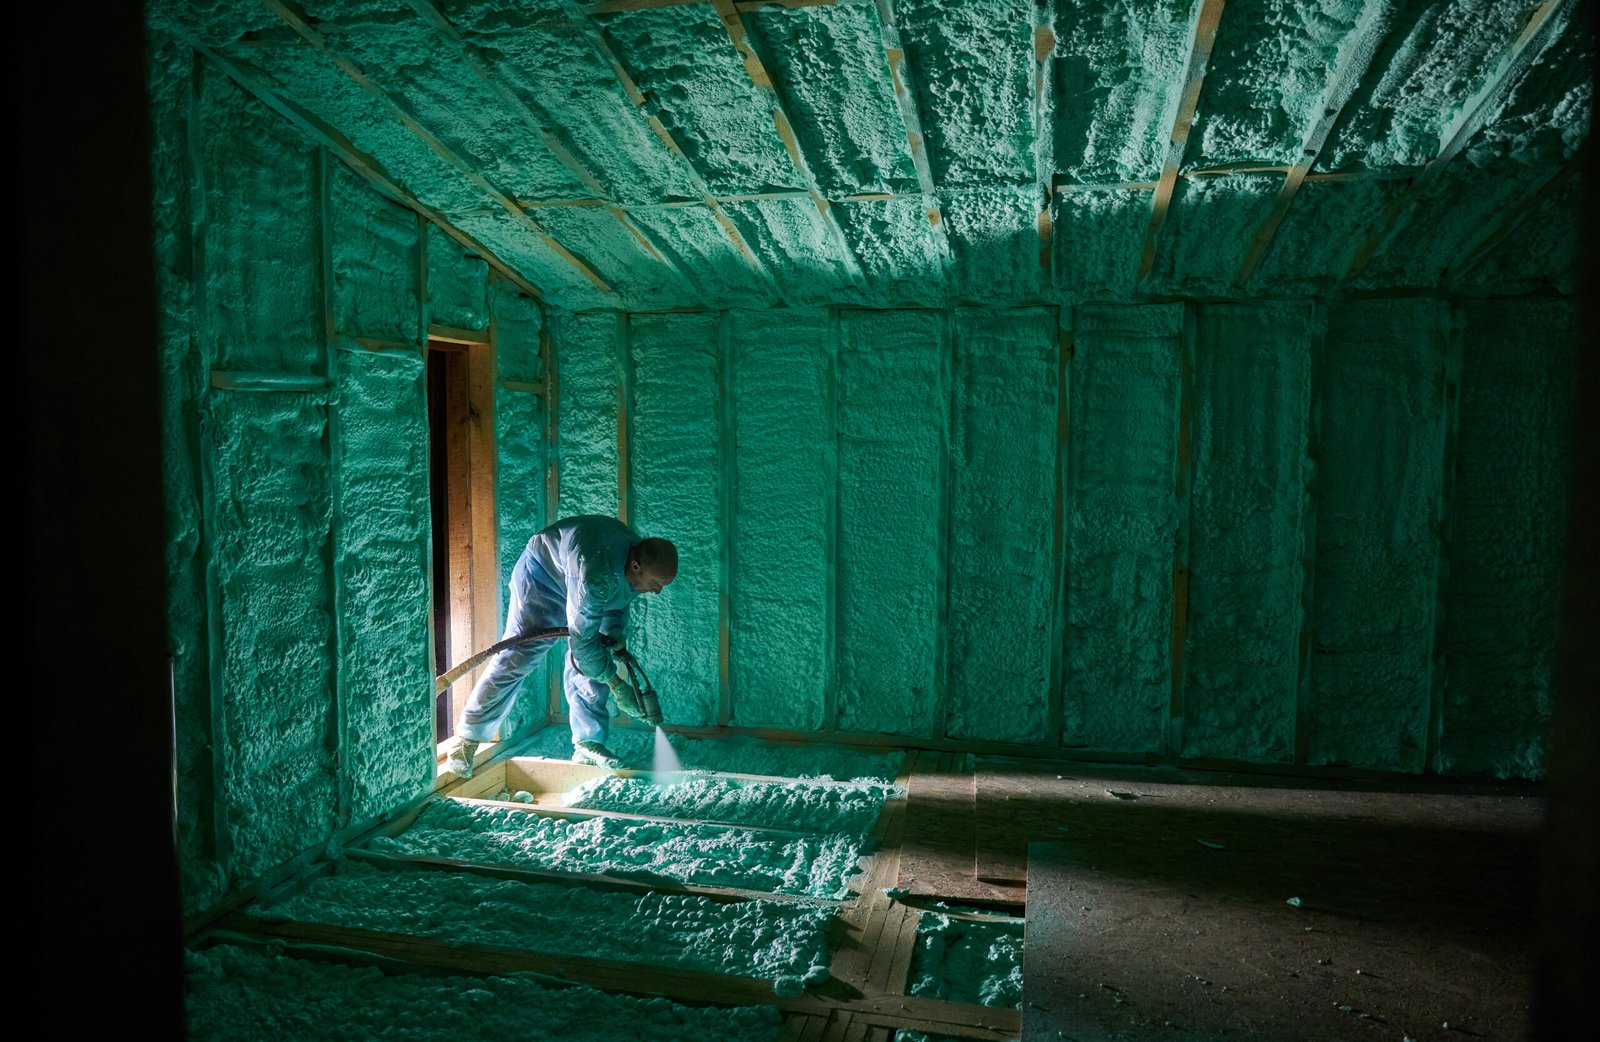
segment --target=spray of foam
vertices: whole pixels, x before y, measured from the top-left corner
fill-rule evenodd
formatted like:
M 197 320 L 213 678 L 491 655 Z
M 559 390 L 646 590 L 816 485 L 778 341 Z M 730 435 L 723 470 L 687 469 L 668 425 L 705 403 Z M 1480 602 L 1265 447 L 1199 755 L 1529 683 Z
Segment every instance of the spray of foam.
M 652 771 L 652 780 L 659 784 L 667 785 L 676 783 L 682 770 L 680 761 L 667 736 L 661 727 L 657 725 L 655 732 Z

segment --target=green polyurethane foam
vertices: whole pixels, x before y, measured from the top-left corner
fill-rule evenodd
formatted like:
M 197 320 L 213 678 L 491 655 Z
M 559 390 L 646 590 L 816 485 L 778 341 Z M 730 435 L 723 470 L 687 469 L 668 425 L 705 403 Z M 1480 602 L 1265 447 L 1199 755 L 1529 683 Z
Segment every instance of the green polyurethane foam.
M 774 782 L 722 778 L 688 773 L 663 785 L 649 778 L 605 776 L 583 783 L 563 795 L 564 802 L 570 807 L 773 827 L 823 833 L 833 832 L 861 836 L 871 830 L 885 800 L 901 790 L 875 781 L 824 782 L 819 780 Z
M 930 911 L 923 913 L 918 926 L 908 985 L 908 994 L 951 1001 L 1014 1008 L 1022 1007 L 1023 925 L 1011 922 L 980 922 Z
M 607 994 L 584 986 L 552 987 L 522 975 L 472 977 L 398 973 L 231 946 L 185 952 L 187 1025 L 189 1038 L 209 1040 L 335 1040 L 401 1037 L 418 1042 L 459 1042 L 464 1038 L 521 1038 L 536 1024 L 539 1037 L 584 1042 L 675 1042 L 688 1038 L 710 1042 L 777 1042 L 783 1024 L 775 1007 L 749 1006 L 728 1008 L 684 1006 L 666 999 Z

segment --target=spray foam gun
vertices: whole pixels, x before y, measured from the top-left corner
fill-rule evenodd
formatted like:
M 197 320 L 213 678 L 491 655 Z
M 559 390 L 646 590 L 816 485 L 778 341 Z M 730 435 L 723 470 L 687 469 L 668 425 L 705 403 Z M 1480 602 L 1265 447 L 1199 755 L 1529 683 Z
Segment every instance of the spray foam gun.
M 637 694 L 637 701 L 628 698 L 629 705 L 618 704 L 630 715 L 658 725 L 662 719 L 658 696 L 643 667 L 633 655 L 614 638 L 603 633 L 600 638 L 602 645 L 612 649 L 614 655 L 627 671 L 629 684 Z M 503 640 L 477 653 L 435 679 L 434 693 L 441 693 L 481 663 L 499 652 L 510 648 L 568 636 L 570 631 L 565 627 L 550 627 L 528 631 Z

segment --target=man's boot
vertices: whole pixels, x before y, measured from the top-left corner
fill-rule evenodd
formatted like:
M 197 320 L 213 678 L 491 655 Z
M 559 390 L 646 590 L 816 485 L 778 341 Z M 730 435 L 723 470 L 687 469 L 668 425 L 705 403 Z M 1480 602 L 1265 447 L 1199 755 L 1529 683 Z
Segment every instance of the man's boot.
M 463 779 L 470 779 L 473 775 L 475 755 L 480 743 L 469 739 L 455 737 L 447 748 L 444 764 L 445 770 L 455 772 Z

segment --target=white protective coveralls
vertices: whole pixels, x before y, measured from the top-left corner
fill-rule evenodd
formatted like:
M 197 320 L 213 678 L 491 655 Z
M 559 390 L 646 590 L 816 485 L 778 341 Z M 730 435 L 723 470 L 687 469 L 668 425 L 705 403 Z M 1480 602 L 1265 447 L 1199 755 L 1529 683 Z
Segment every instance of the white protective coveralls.
M 608 680 L 619 671 L 610 651 L 599 642 L 603 633 L 620 643 L 624 636 L 629 604 L 637 594 L 625 577 L 628 552 L 642 540 L 622 522 L 603 515 L 582 515 L 558 521 L 532 537 L 515 565 L 509 585 L 510 598 L 504 639 L 539 628 L 566 626 L 570 631 L 564 674 L 564 687 L 574 741 L 604 742 L 609 731 Z M 556 640 L 547 640 L 503 650 L 494 656 L 473 689 L 456 730 L 456 736 L 477 742 L 492 741 L 513 707 L 523 679 L 536 669 Z

